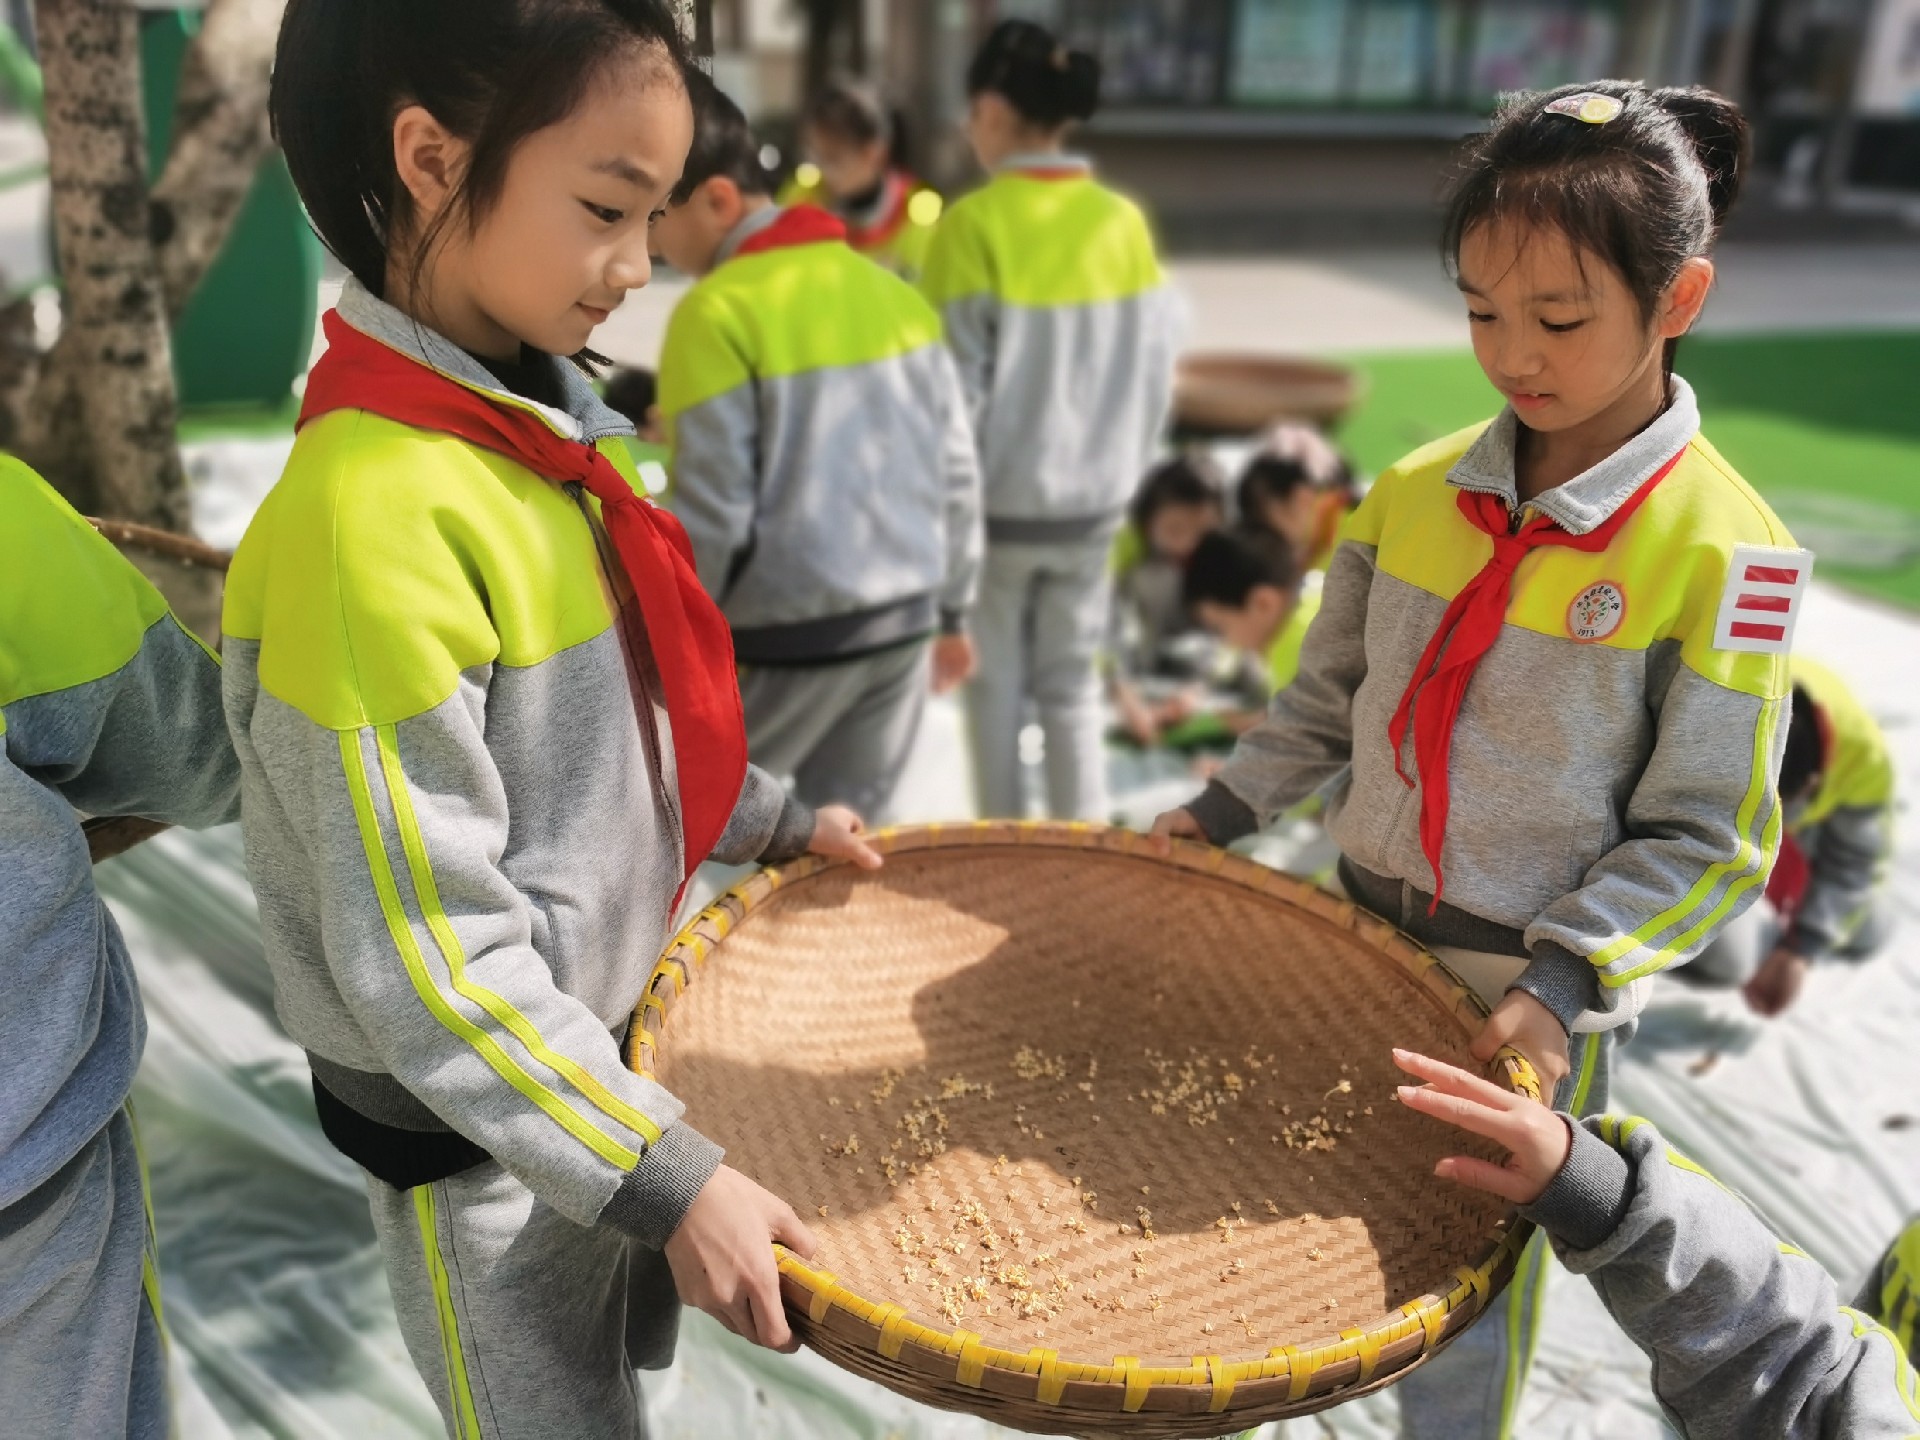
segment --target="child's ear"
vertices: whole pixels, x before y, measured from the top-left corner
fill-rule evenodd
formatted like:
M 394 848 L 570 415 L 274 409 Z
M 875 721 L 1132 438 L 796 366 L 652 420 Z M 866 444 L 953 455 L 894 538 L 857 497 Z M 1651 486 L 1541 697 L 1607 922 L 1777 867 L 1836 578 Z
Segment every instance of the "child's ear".
M 1695 257 L 1685 262 L 1666 292 L 1662 314 L 1658 317 L 1657 328 L 1662 339 L 1674 339 L 1686 334 L 1698 317 L 1710 291 L 1715 275 L 1714 262 L 1704 257 Z
M 744 211 L 744 198 L 736 182 L 724 175 L 710 177 L 698 190 L 708 211 L 725 228 L 730 229 L 741 217 Z
M 441 212 L 457 188 L 470 150 L 466 142 L 448 131 L 426 108 L 417 104 L 403 108 L 394 119 L 392 132 L 396 173 L 421 218 L 430 220 Z

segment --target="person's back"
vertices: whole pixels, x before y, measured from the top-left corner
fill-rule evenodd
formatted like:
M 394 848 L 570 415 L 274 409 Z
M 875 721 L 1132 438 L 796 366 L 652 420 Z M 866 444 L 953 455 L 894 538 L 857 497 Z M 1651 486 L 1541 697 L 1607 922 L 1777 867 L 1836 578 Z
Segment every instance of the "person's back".
M 910 286 L 850 249 L 842 222 L 817 207 L 779 208 L 743 114 L 708 81 L 694 82 L 699 137 L 675 198 L 654 226 L 654 241 L 668 261 L 700 278 L 674 311 L 661 361 L 661 405 L 671 445 L 676 510 L 686 527 L 701 582 L 720 605 L 732 630 L 751 756 L 811 803 L 845 802 L 869 816 L 886 814 L 918 729 L 932 660 L 934 686 L 958 683 L 973 665 L 965 627 L 979 565 L 979 478 L 966 409 L 936 314 Z
M 761 210 L 714 270 L 687 293 L 669 327 L 661 364 L 662 406 L 671 430 L 677 512 L 687 526 L 702 578 L 732 625 L 741 664 L 818 662 L 933 630 L 942 604 L 949 568 L 950 449 L 965 454 L 966 437 L 936 314 L 907 284 L 848 248 L 840 222 L 813 207 Z
M 929 254 L 922 288 L 941 309 L 976 413 L 991 538 L 1029 533 L 1060 539 L 1062 522 L 1084 521 L 1091 530 L 1114 523 L 1168 416 L 1176 335 L 1175 308 L 1144 216 L 1135 204 L 1098 181 L 1085 160 L 1057 153 L 1006 159 L 987 185 L 949 207 Z

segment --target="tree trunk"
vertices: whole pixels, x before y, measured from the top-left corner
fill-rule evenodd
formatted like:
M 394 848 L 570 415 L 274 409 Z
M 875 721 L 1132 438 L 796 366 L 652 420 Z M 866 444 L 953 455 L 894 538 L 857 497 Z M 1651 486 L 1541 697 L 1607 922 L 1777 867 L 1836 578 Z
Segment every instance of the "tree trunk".
M 213 0 L 185 60 L 177 96 L 173 136 L 167 162 L 151 192 L 152 236 L 159 248 L 160 272 L 170 318 L 177 320 L 204 274 L 217 257 L 272 145 L 267 105 L 271 66 L 284 0 Z
M 36 19 L 46 91 L 46 124 L 56 241 L 66 290 L 62 334 L 45 361 L 20 426 L 22 455 L 87 510 L 182 532 L 191 526 L 176 436 L 177 409 L 165 295 L 150 231 L 137 12 L 122 0 L 38 0 Z

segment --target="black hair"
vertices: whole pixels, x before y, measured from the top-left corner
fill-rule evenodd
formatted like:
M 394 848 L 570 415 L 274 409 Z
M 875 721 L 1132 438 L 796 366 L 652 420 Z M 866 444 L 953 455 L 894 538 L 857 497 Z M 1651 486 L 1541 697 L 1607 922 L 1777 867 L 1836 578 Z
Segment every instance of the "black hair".
M 1511 218 L 1532 226 L 1550 226 L 1565 235 L 1577 254 L 1595 255 L 1620 273 L 1650 324 L 1660 297 L 1688 260 L 1709 253 L 1740 191 L 1751 155 L 1750 126 L 1737 104 L 1704 87 L 1649 88 L 1636 82 L 1604 80 L 1511 97 L 1498 110 L 1487 132 L 1469 142 L 1447 198 L 1441 251 L 1456 277 L 1462 241 L 1468 232 L 1487 222 Z M 1573 112 L 1588 95 L 1599 96 L 1594 123 Z M 1666 365 L 1671 368 L 1676 339 L 1666 347 Z
M 456 193 L 426 234 L 415 237 L 414 284 L 440 230 L 457 216 L 474 227 L 497 202 L 512 155 L 525 138 L 570 116 L 605 67 L 625 55 L 658 55 L 660 75 L 678 88 L 692 64 L 670 0 L 289 0 L 279 30 L 269 104 L 272 127 L 312 225 L 329 250 L 375 295 L 385 295 L 390 247 L 410 222 L 410 199 L 396 172 L 391 126 L 401 109 L 417 103 L 472 148 Z
M 1099 105 L 1101 72 L 1100 62 L 1088 53 L 1067 48 L 1042 26 L 1025 20 L 1007 19 L 995 27 L 974 57 L 965 78 L 970 97 L 989 92 L 1003 96 L 1028 123 L 1049 130 L 1092 117 Z
M 1244 607 L 1251 592 L 1259 586 L 1269 586 L 1289 594 L 1297 590 L 1305 577 L 1301 563 L 1284 539 L 1265 529 L 1242 525 L 1229 530 L 1217 530 L 1204 537 L 1187 563 L 1183 578 L 1182 602 L 1190 608 L 1206 601 L 1237 610 Z
M 644 427 L 648 422 L 648 412 L 657 404 L 658 388 L 656 371 L 642 367 L 622 367 L 608 376 L 603 389 L 603 401 L 610 408 L 623 415 L 638 427 Z
M 906 136 L 900 115 L 889 106 L 878 88 L 860 79 L 842 76 L 830 80 L 808 103 L 802 115 L 802 129 L 818 130 L 859 147 L 884 142 L 891 166 L 905 168 Z
M 1792 689 L 1790 723 L 1778 774 L 1778 792 L 1785 801 L 1799 798 L 1825 769 L 1826 761 L 1816 705 L 1811 696 L 1802 686 L 1796 685 Z
M 1164 509 L 1177 505 L 1216 507 L 1224 511 L 1223 487 L 1217 467 L 1203 454 L 1189 453 L 1161 462 L 1148 472 L 1129 504 L 1129 522 L 1144 539 L 1154 517 Z
M 715 177 L 729 178 L 747 196 L 772 197 L 776 191 L 773 177 L 761 160 L 761 147 L 740 107 L 705 74 L 697 71 L 688 76 L 688 90 L 694 116 L 694 137 L 681 180 L 672 195 L 673 203 L 684 203 L 700 185 Z

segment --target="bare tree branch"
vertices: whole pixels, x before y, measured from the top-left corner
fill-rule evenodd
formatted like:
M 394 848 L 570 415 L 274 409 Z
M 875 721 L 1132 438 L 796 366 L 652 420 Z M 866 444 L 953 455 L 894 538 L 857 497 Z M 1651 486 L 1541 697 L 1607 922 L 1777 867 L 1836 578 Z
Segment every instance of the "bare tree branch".
M 272 148 L 267 103 L 271 62 L 285 0 L 213 0 L 184 62 L 177 95 L 174 125 L 168 161 L 153 188 L 150 205 L 153 233 L 169 315 L 176 320 L 218 254 L 266 156 Z

